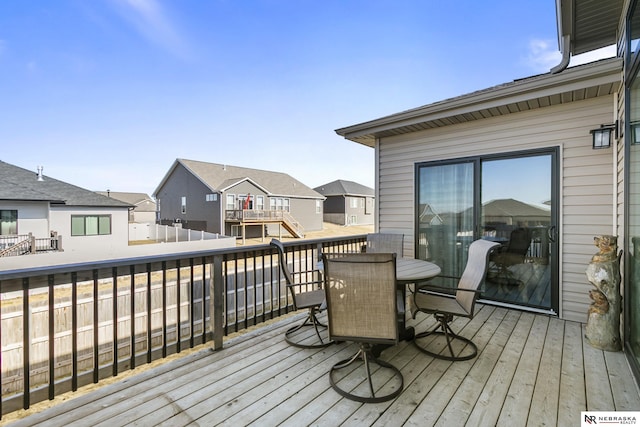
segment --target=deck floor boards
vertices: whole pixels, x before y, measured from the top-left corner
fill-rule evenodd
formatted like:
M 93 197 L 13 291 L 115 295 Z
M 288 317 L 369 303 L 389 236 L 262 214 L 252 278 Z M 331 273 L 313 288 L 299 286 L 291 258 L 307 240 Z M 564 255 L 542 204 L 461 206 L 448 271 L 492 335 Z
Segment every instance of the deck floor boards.
M 2 423 L 14 426 L 99 426 L 114 427 L 128 425 L 151 426 L 272 426 L 328 425 L 361 426 L 498 425 L 502 426 L 579 425 L 581 410 L 640 411 L 640 395 L 623 352 L 603 352 L 592 347 L 584 340 L 584 325 L 547 316 L 492 306 L 479 306 L 475 318 L 456 320 L 454 328 L 478 344 L 478 356 L 470 361 L 457 362 L 435 359 L 418 351 L 412 343 L 404 342 L 383 351 L 381 358 L 396 365 L 404 376 L 404 392 L 393 401 L 375 404 L 362 404 L 342 398 L 329 386 L 328 373 L 331 366 L 356 352 L 356 344 L 343 343 L 320 349 L 301 349 L 287 345 L 283 338 L 284 331 L 303 317 L 293 316 L 227 341 L 223 350 L 215 351 L 205 347 L 94 390 L 69 394 L 68 399 L 38 413 L 35 409 L 17 421 L 6 415 Z M 433 318 L 418 314 L 417 319 L 408 321 L 420 332 L 434 325 Z M 347 378 L 355 388 L 359 381 L 351 374 Z

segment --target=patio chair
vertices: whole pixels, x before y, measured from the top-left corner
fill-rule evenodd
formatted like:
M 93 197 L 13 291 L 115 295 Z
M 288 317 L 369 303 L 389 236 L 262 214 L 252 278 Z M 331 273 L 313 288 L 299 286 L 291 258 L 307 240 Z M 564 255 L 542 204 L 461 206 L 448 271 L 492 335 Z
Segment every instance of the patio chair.
M 382 233 L 369 233 L 367 236 L 366 246 L 363 247 L 363 252 L 372 253 L 395 253 L 398 257 L 402 257 L 403 253 L 404 234 Z
M 526 255 L 531 244 L 532 234 L 531 229 L 519 227 L 511 231 L 507 245 L 492 255 L 490 259 L 492 264 L 487 275 L 489 281 L 503 285 L 521 285 L 524 283 L 516 277 L 509 267 L 524 263 Z
M 325 285 L 330 339 L 338 342 L 349 341 L 358 343 L 359 349 L 354 355 L 335 364 L 329 372 L 330 383 L 333 389 L 346 398 L 360 402 L 369 403 L 383 402 L 395 398 L 403 391 L 403 376 L 396 367 L 385 361 L 378 359 L 373 350 L 374 345 L 395 345 L 399 341 L 396 295 L 396 255 L 389 253 L 379 254 L 357 253 L 355 254 L 329 254 L 323 256 L 325 272 Z M 373 370 L 371 364 L 378 365 L 378 369 Z M 351 364 L 359 364 L 355 369 Z
M 321 329 L 326 330 L 327 325 L 320 322 L 317 317 L 318 313 L 325 309 L 325 293 L 322 287 L 322 275 L 319 269 L 294 273 L 289 270 L 285 257 L 284 246 L 278 239 L 272 239 L 270 245 L 276 248 L 278 254 L 279 266 L 285 279 L 286 285 L 292 298 L 295 310 L 308 309 L 308 314 L 303 322 L 289 329 L 285 333 L 285 339 L 288 344 L 302 348 L 319 348 L 328 346 L 333 343 L 326 337 L 322 338 Z M 309 339 L 303 335 L 303 339 L 299 339 L 298 331 L 307 327 L 313 327 L 318 340 L 309 342 Z M 300 280 L 295 280 L 294 277 L 300 277 Z M 312 276 L 311 282 L 307 279 Z
M 452 288 L 439 288 L 435 286 L 428 286 L 414 293 L 414 319 L 418 312 L 433 314 L 437 322 L 436 326 L 431 330 L 416 334 L 413 343 L 420 351 L 435 358 L 454 361 L 467 360 L 473 358 L 477 355 L 477 346 L 469 339 L 456 334 L 450 327 L 450 322 L 457 316 L 473 318 L 475 305 L 480 292 L 478 289 L 486 275 L 490 252 L 500 245 L 498 243 L 480 239 L 470 243 L 467 263 L 455 291 L 455 299 L 445 293 Z M 435 349 L 431 350 L 421 343 L 421 339 L 433 336 L 444 336 L 446 343 L 446 348 L 441 352 Z M 439 343 L 436 339 L 427 344 L 433 347 Z M 454 346 L 461 347 L 458 351 L 454 351 Z

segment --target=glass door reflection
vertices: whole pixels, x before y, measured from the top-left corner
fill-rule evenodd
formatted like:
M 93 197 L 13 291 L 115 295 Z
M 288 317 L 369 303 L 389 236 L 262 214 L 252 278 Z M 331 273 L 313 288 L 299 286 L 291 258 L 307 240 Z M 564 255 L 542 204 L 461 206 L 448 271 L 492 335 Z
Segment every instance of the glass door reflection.
M 509 303 L 547 309 L 552 308 L 551 257 L 551 244 L 554 239 L 555 228 L 552 219 L 552 157 L 551 154 L 482 161 L 480 230 L 483 238 L 499 242 L 502 246 L 491 258 L 482 298 Z

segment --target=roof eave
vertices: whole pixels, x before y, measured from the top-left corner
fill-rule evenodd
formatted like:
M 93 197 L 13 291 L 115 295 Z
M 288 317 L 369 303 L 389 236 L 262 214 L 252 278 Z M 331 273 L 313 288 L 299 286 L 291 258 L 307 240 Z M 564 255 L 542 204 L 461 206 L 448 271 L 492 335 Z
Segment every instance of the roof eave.
M 374 147 L 376 138 L 385 133 L 391 132 L 395 129 L 411 127 L 434 121 L 442 121 L 455 116 L 468 115 L 490 108 L 499 108 L 510 104 L 526 102 L 544 96 L 548 96 L 573 90 L 577 90 L 596 85 L 619 83 L 622 63 L 619 57 L 569 69 L 563 73 L 557 74 L 546 74 L 501 86 L 438 102 L 381 118 L 335 130 L 337 134 L 347 139 L 367 146 Z

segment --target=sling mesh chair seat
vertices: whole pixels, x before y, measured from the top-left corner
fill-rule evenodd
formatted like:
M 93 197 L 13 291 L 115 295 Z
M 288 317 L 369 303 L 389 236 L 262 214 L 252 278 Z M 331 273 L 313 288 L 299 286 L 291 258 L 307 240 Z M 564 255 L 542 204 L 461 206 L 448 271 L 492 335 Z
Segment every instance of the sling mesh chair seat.
M 327 325 L 320 322 L 317 317 L 320 312 L 325 309 L 325 293 L 322 287 L 322 275 L 320 270 L 313 270 L 294 273 L 290 271 L 285 258 L 285 253 L 283 244 L 278 239 L 272 239 L 270 244 L 276 249 L 278 254 L 279 266 L 285 279 L 286 285 L 292 298 L 293 303 L 295 310 L 308 309 L 308 314 L 303 322 L 289 329 L 285 333 L 285 339 L 288 344 L 298 347 L 305 348 L 319 348 L 328 346 L 332 343 L 326 335 Z M 313 327 L 315 334 L 315 340 L 299 332 L 308 327 Z M 301 280 L 295 280 L 294 277 L 299 277 Z
M 486 240 L 476 240 L 469 246 L 468 259 L 463 273 L 455 290 L 455 299 L 443 293 L 452 290 L 448 288 L 440 288 L 433 286 L 427 286 L 414 294 L 414 319 L 418 312 L 433 314 L 437 322 L 435 327 L 431 330 L 417 334 L 414 339 L 414 345 L 421 351 L 435 358 L 456 361 L 472 359 L 477 355 L 477 347 L 471 340 L 453 332 L 449 324 L 457 316 L 473 318 L 475 303 L 480 293 L 478 289 L 486 275 L 490 253 L 500 244 Z M 446 347 L 442 352 L 435 349 L 430 349 L 425 346 L 423 338 L 435 336 L 444 336 Z M 434 340 L 428 344 L 435 348 L 438 340 Z
M 375 344 L 394 345 L 398 343 L 398 332 L 396 294 L 396 280 L 395 253 L 378 254 L 358 253 L 356 254 L 325 254 L 323 258 L 325 273 L 325 287 L 327 298 L 327 309 L 330 338 L 335 341 L 351 341 L 359 344 L 359 350 L 351 357 L 339 362 L 332 367 L 329 373 L 330 384 L 339 394 L 349 399 L 366 403 L 382 402 L 395 398 L 403 391 L 403 377 L 400 371 L 393 365 L 376 357 L 372 350 Z M 355 369 L 352 364 L 359 364 Z

